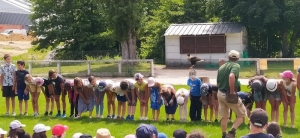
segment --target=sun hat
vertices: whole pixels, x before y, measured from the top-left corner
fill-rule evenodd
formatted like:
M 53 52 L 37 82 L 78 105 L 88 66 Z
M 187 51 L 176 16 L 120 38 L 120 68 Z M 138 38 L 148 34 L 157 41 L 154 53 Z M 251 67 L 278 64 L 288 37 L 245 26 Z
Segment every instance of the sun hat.
M 278 85 L 277 81 L 273 79 L 269 79 L 266 84 L 266 87 L 268 91 L 273 92 L 277 89 Z
M 124 137 L 125 138 L 136 138 L 134 134 L 129 134 Z
M 145 124 L 141 124 L 136 130 L 136 138 L 144 138 L 151 137 L 154 133 L 154 135 L 158 136 L 158 132 L 156 128 L 152 125 Z
M 168 138 L 165 133 L 160 132 L 159 134 L 158 132 L 158 138 Z
M 13 129 L 24 127 L 26 127 L 26 125 L 21 123 L 20 121 L 16 120 L 12 121 L 10 124 L 10 128 Z
M 206 96 L 208 93 L 209 89 L 209 85 L 207 83 L 203 83 L 200 87 L 201 93 L 201 95 Z
M 79 137 L 84 134 L 81 133 L 76 133 L 71 137 L 74 138 L 81 138 Z
M 100 91 L 104 91 L 106 86 L 107 86 L 107 85 L 105 81 L 100 81 L 98 85 L 98 90 Z
M 101 128 L 97 130 L 96 137 L 93 138 L 116 138 L 113 136 L 111 136 L 110 131 L 107 129 L 105 128 Z
M 187 132 L 181 129 L 178 129 L 174 131 L 173 134 L 173 138 L 186 138 L 187 134 Z
M 235 58 L 239 58 L 240 53 L 239 52 L 235 50 L 231 50 L 228 55 L 228 57 Z
M 134 78 L 135 80 L 142 79 L 144 76 L 140 73 L 136 73 L 134 76 Z
M 149 77 L 151 78 L 148 78 L 148 87 L 151 87 L 155 85 L 155 79 L 153 77 Z
M 68 126 L 60 124 L 55 125 L 52 129 L 52 134 L 56 136 L 61 136 L 65 131 L 69 129 Z
M 5 134 L 7 134 L 7 131 L 4 131 L 4 130 L 0 128 L 0 135 Z
M 35 133 L 38 133 L 50 130 L 52 128 L 50 126 L 46 126 L 43 124 L 39 124 L 35 125 L 33 129 Z
M 82 134 L 82 135 L 78 137 L 80 138 L 93 138 L 91 135 L 87 134 Z
M 268 124 L 268 116 L 266 111 L 260 108 L 256 108 L 255 110 L 251 112 L 250 117 L 250 122 L 255 126 L 261 128 Z
M 279 73 L 282 78 L 288 78 L 292 79 L 293 77 L 293 72 L 289 70 L 287 70 L 281 73 Z
M 177 97 L 176 101 L 177 99 L 177 104 L 181 106 L 184 104 L 184 97 L 181 96 Z
M 255 91 L 261 91 L 263 89 L 263 85 L 262 81 L 261 81 L 257 79 L 255 81 L 254 79 L 252 83 L 251 84 L 251 88 Z

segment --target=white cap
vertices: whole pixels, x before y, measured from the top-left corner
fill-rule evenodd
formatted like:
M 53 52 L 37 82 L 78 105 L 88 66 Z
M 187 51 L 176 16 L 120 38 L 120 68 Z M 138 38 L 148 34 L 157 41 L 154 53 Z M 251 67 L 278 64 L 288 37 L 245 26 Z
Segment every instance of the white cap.
M 155 79 L 153 77 L 149 77 L 151 78 L 148 78 L 148 87 L 151 87 L 155 85 Z
M 232 58 L 239 58 L 240 53 L 239 52 L 235 50 L 232 50 L 230 51 L 228 56 Z
M 24 127 L 27 126 L 25 124 L 21 124 L 21 122 L 17 120 L 15 120 L 10 123 L 10 128 L 13 129 Z
M 50 126 L 46 126 L 43 124 L 39 124 L 35 125 L 33 129 L 35 133 L 38 133 L 50 130 L 52 128 Z
M 5 134 L 7 134 L 7 131 L 4 131 L 4 130 L 0 128 L 0 135 Z
M 81 133 L 76 133 L 71 137 L 74 138 L 81 138 L 79 137 L 84 134 Z

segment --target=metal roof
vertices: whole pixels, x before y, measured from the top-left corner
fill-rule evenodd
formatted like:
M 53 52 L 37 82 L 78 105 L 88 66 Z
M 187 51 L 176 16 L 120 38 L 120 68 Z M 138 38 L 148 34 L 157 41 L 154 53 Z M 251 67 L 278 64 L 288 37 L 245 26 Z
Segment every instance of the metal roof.
M 0 0 L 0 24 L 4 24 L 19 25 L 24 25 L 22 26 L 30 25 L 32 24 L 29 17 L 32 12 L 31 11 L 32 4 L 27 0 Z
M 13 13 L 0 12 L 0 24 L 4 24 L 17 25 L 24 25 L 22 26 L 30 25 L 32 24 L 29 17 L 30 16 L 29 14 L 25 14 Z
M 238 23 L 190 23 L 186 24 L 171 24 L 167 30 L 166 30 L 164 35 L 166 36 L 175 35 L 201 35 L 218 34 L 235 33 L 239 33 L 243 30 L 244 26 Z

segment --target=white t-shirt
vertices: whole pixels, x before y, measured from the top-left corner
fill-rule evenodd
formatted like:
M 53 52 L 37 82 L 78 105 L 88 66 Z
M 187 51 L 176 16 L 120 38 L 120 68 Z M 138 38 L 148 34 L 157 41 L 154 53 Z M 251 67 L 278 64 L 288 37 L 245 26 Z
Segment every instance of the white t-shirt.
M 175 95 L 175 97 L 178 97 L 182 92 L 186 98 L 187 97 L 188 97 L 190 93 L 190 91 L 184 88 L 179 88 L 181 89 L 178 89 Z

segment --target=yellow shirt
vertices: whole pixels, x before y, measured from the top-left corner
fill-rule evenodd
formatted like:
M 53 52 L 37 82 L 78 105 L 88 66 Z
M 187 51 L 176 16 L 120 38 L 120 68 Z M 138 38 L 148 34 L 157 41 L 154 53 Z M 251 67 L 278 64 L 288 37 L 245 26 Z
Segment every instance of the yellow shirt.
M 144 81 L 143 80 L 142 84 L 138 84 L 137 81 L 134 85 L 136 89 L 137 88 L 139 91 L 145 91 L 145 86 L 148 84 Z

